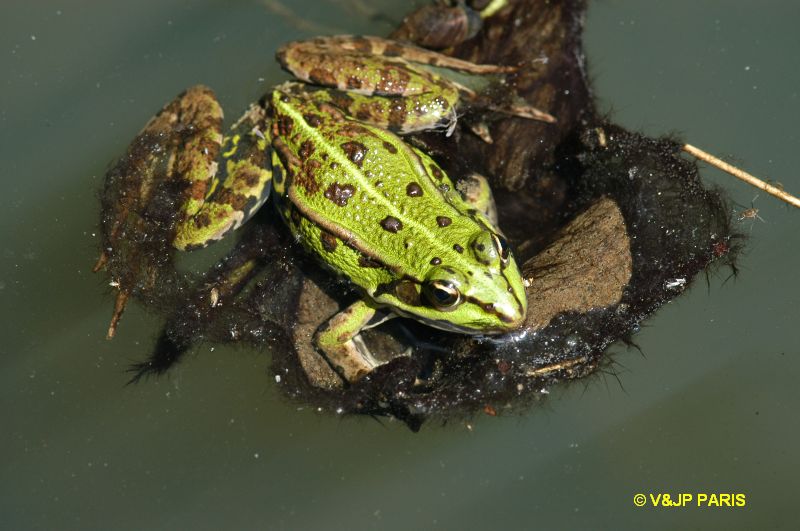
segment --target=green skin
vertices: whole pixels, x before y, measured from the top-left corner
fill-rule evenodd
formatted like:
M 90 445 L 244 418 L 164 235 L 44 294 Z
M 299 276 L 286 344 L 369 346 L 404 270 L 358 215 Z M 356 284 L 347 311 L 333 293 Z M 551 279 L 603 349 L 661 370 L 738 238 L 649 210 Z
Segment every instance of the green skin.
M 287 44 L 276 54 L 284 67 L 306 84 L 291 82 L 277 87 L 238 121 L 226 137 L 221 134 L 222 110 L 209 89 L 194 86 L 176 99 L 147 125 L 143 133 L 155 133 L 163 124 L 180 119 L 188 123 L 192 132 L 169 160 L 170 170 L 190 183 L 173 245 L 179 249 L 203 247 L 243 224 L 271 196 L 294 236 L 322 263 L 360 287 L 365 297 L 334 316 L 316 332 L 314 343 L 346 380 L 354 383 L 379 364 L 358 337 L 381 307 L 445 330 L 471 334 L 500 334 L 521 326 L 526 314 L 526 295 L 519 270 L 493 218 L 493 199 L 484 179 L 473 175 L 470 190 L 462 195 L 431 157 L 404 142 L 397 134 L 430 129 L 453 130 L 459 98 L 470 93 L 465 88 L 427 69 L 424 64 L 482 75 L 507 71 L 504 67 L 474 64 L 397 42 L 377 38 L 340 36 Z

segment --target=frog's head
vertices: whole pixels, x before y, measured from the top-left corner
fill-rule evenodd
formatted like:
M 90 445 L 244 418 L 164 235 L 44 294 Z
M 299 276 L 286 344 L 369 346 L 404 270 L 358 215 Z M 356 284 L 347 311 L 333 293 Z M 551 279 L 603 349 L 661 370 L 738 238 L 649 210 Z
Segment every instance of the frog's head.
M 432 267 L 419 287 L 419 297 L 415 305 L 400 305 L 401 313 L 408 313 L 432 326 L 442 329 L 474 334 L 496 334 L 509 332 L 520 327 L 525 319 L 527 303 L 522 277 L 504 236 L 489 230 L 482 230 L 473 237 L 467 247 L 463 249 L 450 264 L 445 261 Z

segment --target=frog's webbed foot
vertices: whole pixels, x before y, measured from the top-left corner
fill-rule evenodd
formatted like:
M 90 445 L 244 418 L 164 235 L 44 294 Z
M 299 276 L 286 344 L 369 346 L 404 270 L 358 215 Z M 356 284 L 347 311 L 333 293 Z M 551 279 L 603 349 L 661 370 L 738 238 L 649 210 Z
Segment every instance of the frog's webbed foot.
M 326 357 L 328 361 L 347 382 L 354 383 L 383 363 L 375 358 L 361 337 L 361 331 L 377 326 L 394 317 L 394 313 L 380 314 L 376 305 L 371 300 L 359 300 L 337 314 L 319 329 L 314 338 L 314 344 Z

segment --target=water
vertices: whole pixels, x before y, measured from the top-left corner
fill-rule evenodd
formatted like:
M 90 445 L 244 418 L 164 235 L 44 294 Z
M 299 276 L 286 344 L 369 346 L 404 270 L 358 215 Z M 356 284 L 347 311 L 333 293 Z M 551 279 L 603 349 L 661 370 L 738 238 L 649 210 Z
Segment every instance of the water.
M 692 290 L 649 319 L 636 338 L 643 352 L 614 347 L 615 373 L 553 391 L 547 406 L 517 417 L 481 417 L 412 434 L 398 423 L 337 418 L 285 402 L 266 373 L 267 355 L 243 349 L 204 346 L 165 379 L 126 388 L 126 366 L 149 351 L 158 322 L 135 306 L 126 313 L 119 335 L 112 343 L 103 339 L 112 300 L 102 278 L 89 273 L 97 248 L 97 194 L 105 169 L 155 110 L 186 86 L 201 82 L 215 88 L 225 108 L 236 112 L 283 76 L 271 59 L 280 42 L 322 32 L 386 33 L 406 7 L 404 1 L 352 2 L 386 12 L 387 22 L 375 22 L 325 1 L 286 3 L 308 18 L 296 25 L 268 8 L 276 2 L 61 2 L 42 0 L 34 3 L 7 2 L 0 6 L 0 68 L 6 73 L 0 98 L 0 150 L 4 190 L 0 312 L 4 335 L 0 389 L 4 436 L 0 438 L 0 526 L 10 529 L 487 528 L 663 527 L 788 528 L 795 518 L 797 414 L 800 402 L 794 386 L 800 367 L 795 327 L 800 319 L 800 291 L 797 286 L 798 212 L 717 172 L 704 169 L 706 181 L 724 186 L 742 210 L 754 204 L 766 222 L 746 220 L 741 227 L 751 236 L 739 277 L 724 282 L 727 272 L 696 282 Z M 796 2 L 701 1 L 646 2 L 630 0 L 593 3 L 585 41 L 600 102 L 619 123 L 654 134 L 672 132 L 800 193 L 797 170 L 800 72 L 793 66 L 800 39 L 795 28 L 800 9 Z M 631 499 L 637 493 L 746 493 L 746 508 L 636 508 Z

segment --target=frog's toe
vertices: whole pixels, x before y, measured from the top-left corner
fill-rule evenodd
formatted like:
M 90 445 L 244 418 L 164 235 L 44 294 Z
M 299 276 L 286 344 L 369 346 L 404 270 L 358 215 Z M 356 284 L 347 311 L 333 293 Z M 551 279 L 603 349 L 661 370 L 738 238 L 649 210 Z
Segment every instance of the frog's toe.
M 315 337 L 315 344 L 322 350 L 328 361 L 339 374 L 348 382 L 354 383 L 373 371 L 379 364 L 359 335 L 343 343 L 330 344 L 326 339 L 326 334 L 330 331 L 320 331 Z

